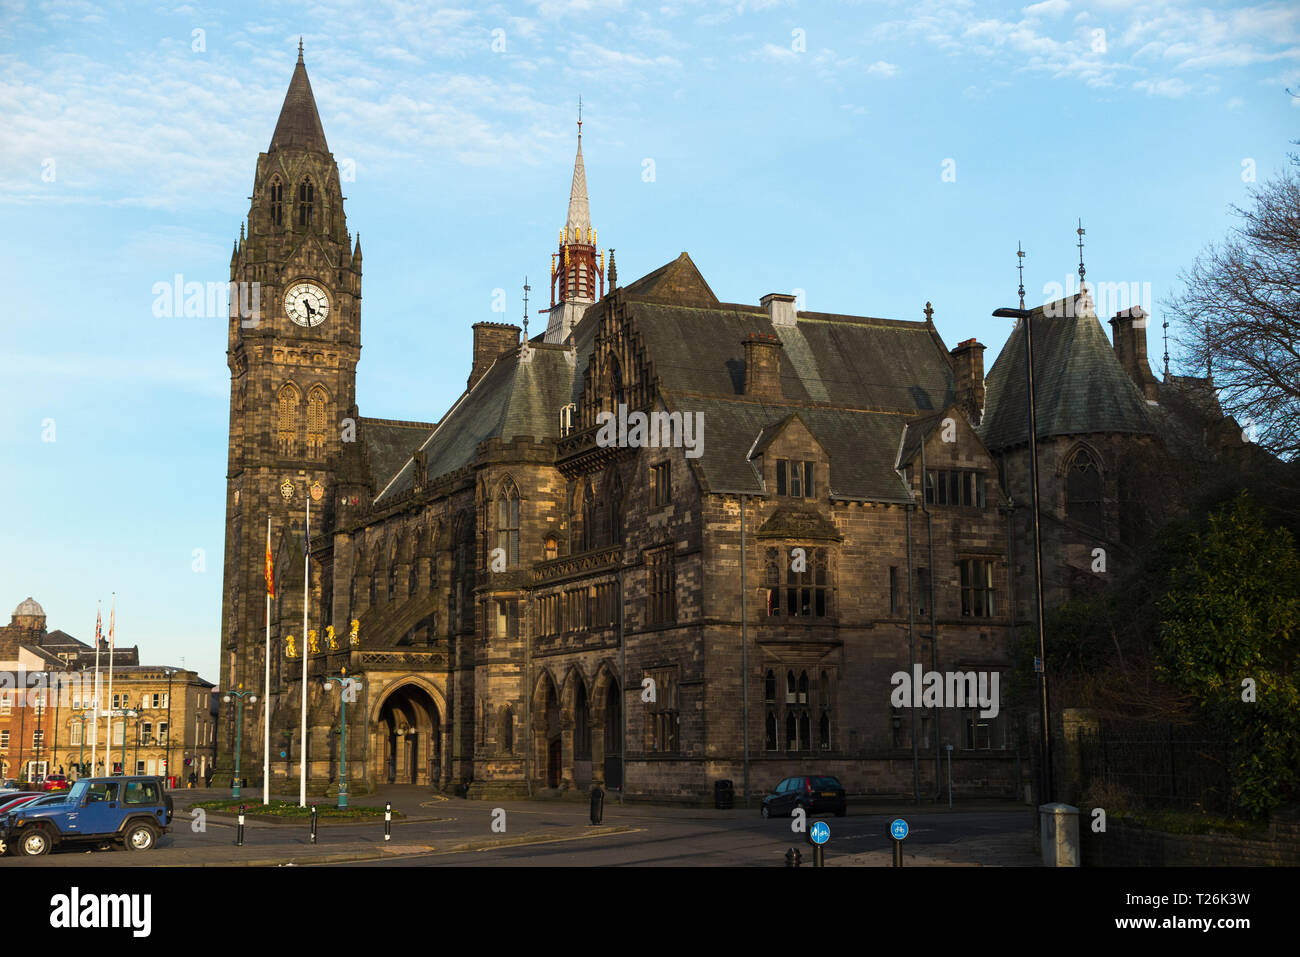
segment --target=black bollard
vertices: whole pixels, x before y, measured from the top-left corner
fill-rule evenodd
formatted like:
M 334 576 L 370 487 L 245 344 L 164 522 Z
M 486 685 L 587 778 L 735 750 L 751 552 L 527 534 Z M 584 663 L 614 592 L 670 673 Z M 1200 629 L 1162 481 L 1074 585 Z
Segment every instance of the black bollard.
M 243 846 L 244 842 L 245 820 L 245 804 L 240 804 L 237 821 L 237 835 L 236 846 Z
M 604 792 L 598 785 L 593 784 L 591 792 L 590 805 L 590 816 L 592 825 L 598 825 L 602 822 L 603 814 Z
M 310 810 L 310 841 L 314 846 L 317 842 L 318 812 L 317 805 L 313 803 Z
M 786 867 L 796 867 L 801 866 L 801 853 L 797 847 L 790 847 L 785 854 Z
M 391 800 L 385 804 L 385 815 L 384 838 L 386 842 L 391 840 L 391 825 L 392 815 Z

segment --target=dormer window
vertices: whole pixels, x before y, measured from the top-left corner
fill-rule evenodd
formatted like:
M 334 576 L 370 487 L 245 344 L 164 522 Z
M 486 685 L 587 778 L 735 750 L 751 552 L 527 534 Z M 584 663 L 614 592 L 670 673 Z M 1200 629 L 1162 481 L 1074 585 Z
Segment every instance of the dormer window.
M 777 459 L 776 467 L 777 495 L 798 498 L 808 498 L 815 497 L 814 464 L 810 461 Z

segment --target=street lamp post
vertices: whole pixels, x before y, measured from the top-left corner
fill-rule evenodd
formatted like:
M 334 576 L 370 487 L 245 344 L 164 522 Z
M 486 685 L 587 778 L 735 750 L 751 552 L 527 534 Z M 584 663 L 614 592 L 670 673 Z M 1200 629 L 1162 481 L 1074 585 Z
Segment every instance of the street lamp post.
M 348 808 L 346 756 L 346 705 L 350 698 L 355 701 L 355 690 L 361 686 L 361 679 L 348 676 L 346 668 L 342 668 L 340 676 L 325 676 L 323 686 L 325 691 L 331 691 L 333 683 L 338 682 L 342 690 L 341 701 L 340 781 L 337 802 L 337 808 Z
M 244 698 L 248 699 L 250 704 L 256 703 L 257 697 L 255 693 L 243 691 L 243 686 L 241 682 L 238 690 L 227 692 L 223 697 L 223 702 L 229 704 L 234 698 L 236 703 L 236 755 L 234 773 L 234 777 L 232 781 L 232 797 L 238 799 L 241 795 L 240 791 L 241 783 L 242 719 L 242 709 Z
M 170 698 L 172 686 L 172 680 L 176 669 L 168 668 L 165 669 L 168 679 L 167 704 L 167 727 L 168 729 L 165 744 L 165 763 L 166 775 L 168 779 L 168 785 L 170 788 L 172 775 L 170 773 L 172 766 L 170 759 L 171 743 L 172 738 L 171 733 L 171 705 Z
M 1031 312 L 1024 308 L 1023 280 L 1020 287 L 1020 308 L 998 308 L 992 315 L 998 318 L 1012 318 L 1022 321 L 1024 326 L 1026 382 L 1031 495 L 1031 510 L 1034 556 L 1036 616 L 1038 647 L 1036 670 L 1038 675 L 1041 730 L 1039 740 L 1040 778 L 1040 804 L 1052 802 L 1053 795 L 1048 694 L 1046 671 L 1045 639 L 1039 504 L 1036 419 Z

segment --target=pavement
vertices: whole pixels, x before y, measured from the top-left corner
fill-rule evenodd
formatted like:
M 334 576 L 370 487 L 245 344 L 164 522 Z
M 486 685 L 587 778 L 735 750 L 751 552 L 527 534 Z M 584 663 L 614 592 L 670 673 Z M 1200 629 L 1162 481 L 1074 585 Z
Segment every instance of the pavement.
M 402 817 L 394 816 L 389 840 L 385 840 L 383 819 L 349 823 L 319 818 L 317 843 L 312 844 L 307 820 L 246 820 L 244 846 L 235 846 L 235 821 L 224 815 L 191 813 L 192 803 L 230 798 L 229 789 L 183 789 L 172 792 L 177 809 L 170 830 L 150 852 L 69 847 L 40 858 L 0 857 L 0 867 L 243 866 L 783 866 L 786 848 L 799 846 L 806 866 L 813 852 L 804 834 L 792 832 L 790 819 L 761 819 L 757 807 L 726 809 L 629 803 L 623 806 L 608 797 L 601 826 L 591 826 L 587 801 L 547 799 L 473 802 L 413 786 L 392 785 L 352 799 L 352 805 L 381 807 L 389 800 Z M 833 834 L 826 848 L 826 866 L 891 866 L 893 855 L 888 823 L 900 815 L 912 824 L 904 855 L 905 866 L 1040 866 L 1032 850 L 1031 813 L 1023 804 L 999 803 L 912 807 L 905 802 L 851 802 L 847 818 L 824 817 Z M 246 789 L 244 796 L 260 804 L 261 790 Z

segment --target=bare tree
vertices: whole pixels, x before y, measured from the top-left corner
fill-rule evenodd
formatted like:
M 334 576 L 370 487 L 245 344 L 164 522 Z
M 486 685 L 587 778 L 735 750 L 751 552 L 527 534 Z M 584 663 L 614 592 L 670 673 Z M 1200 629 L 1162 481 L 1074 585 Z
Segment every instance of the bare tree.
M 1223 410 L 1237 419 L 1261 447 L 1286 460 L 1295 460 L 1300 452 L 1300 175 L 1300 156 L 1291 153 L 1291 166 L 1277 177 L 1252 190 L 1252 208 L 1232 207 L 1240 221 L 1221 244 L 1211 244 L 1180 277 L 1185 288 L 1170 303 L 1181 328 L 1178 340 L 1194 369 L 1211 371 Z

